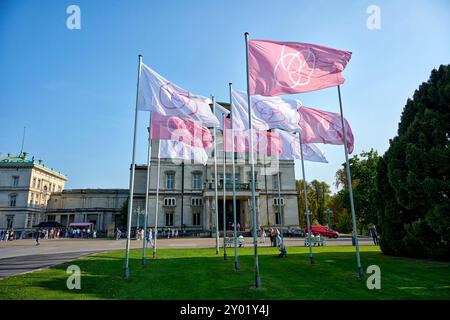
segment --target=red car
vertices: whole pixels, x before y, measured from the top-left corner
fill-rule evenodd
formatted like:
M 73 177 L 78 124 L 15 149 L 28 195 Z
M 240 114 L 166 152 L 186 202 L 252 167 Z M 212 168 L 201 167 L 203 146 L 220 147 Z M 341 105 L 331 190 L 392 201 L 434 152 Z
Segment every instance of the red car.
M 339 233 L 337 231 L 333 230 L 327 226 L 311 226 L 311 232 L 314 236 L 318 235 L 330 238 L 337 238 L 339 237 Z M 305 227 L 305 234 L 307 234 L 307 227 Z

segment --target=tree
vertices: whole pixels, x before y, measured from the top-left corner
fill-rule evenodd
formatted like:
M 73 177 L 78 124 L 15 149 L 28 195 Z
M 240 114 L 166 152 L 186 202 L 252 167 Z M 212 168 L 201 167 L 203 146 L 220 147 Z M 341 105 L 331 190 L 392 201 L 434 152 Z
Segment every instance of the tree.
M 450 65 L 442 66 L 437 70 L 433 70 L 429 80 L 425 82 L 416 90 L 412 99 L 408 99 L 402 114 L 398 129 L 397 136 L 390 141 L 390 146 L 379 163 L 377 171 L 377 194 L 379 230 L 381 236 L 380 243 L 382 251 L 387 254 L 403 256 L 430 258 L 441 260 L 450 260 L 450 202 L 449 198 L 450 186 Z
M 128 204 L 129 202 L 128 197 L 120 209 L 118 215 L 116 215 L 115 221 L 116 229 L 117 227 L 119 228 L 123 230 L 123 229 L 127 227 L 128 211 Z
M 309 210 L 311 214 L 310 219 L 311 224 L 322 224 L 326 223 L 326 218 L 324 214 L 326 207 L 330 197 L 330 186 L 325 182 L 321 182 L 317 180 L 313 180 L 311 183 L 307 183 L 307 195 Z M 303 180 L 296 180 L 296 187 L 298 195 L 299 224 L 299 226 L 306 226 L 305 211 L 305 206 L 304 191 Z
M 377 224 L 378 217 L 376 181 L 378 163 L 380 158 L 377 152 L 372 149 L 368 152 L 362 152 L 359 156 L 356 155 L 349 159 L 355 209 L 355 214 L 359 231 L 362 233 L 372 224 Z M 341 205 L 346 211 L 350 213 L 349 191 L 346 170 L 346 165 L 344 162 L 343 169 L 338 170 L 336 174 L 336 187 L 344 186 L 338 193 L 341 200 Z

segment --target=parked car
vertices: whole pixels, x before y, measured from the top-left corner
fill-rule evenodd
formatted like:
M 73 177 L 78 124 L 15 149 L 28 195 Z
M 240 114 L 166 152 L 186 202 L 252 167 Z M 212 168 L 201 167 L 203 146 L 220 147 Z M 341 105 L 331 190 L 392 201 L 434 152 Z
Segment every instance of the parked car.
M 319 235 L 324 237 L 333 238 L 337 238 L 339 237 L 339 233 L 337 231 L 333 230 L 328 226 L 311 226 L 311 232 L 314 236 Z M 305 233 L 307 233 L 307 227 L 305 227 Z
M 303 230 L 295 229 L 289 229 L 285 235 L 285 236 L 290 237 L 304 237 L 305 234 Z

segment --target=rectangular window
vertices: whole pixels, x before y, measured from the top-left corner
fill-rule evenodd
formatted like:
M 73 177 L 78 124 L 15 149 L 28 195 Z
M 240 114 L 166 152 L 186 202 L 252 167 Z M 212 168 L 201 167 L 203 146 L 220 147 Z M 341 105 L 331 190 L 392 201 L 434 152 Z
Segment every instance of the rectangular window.
M 37 188 L 40 189 L 41 187 L 41 181 L 42 180 L 38 179 Z
M 174 198 L 164 198 L 164 206 L 175 206 L 176 204 L 176 199 Z
M 203 204 L 203 198 L 199 197 L 192 197 L 191 200 L 191 205 L 194 206 L 202 206 Z
M 201 224 L 201 217 L 200 212 L 195 211 L 194 213 L 193 211 L 193 225 L 197 226 Z
M 33 180 L 32 187 L 35 188 L 36 188 L 36 178 L 33 178 Z
M 12 185 L 13 187 L 17 187 L 19 184 L 19 176 L 13 176 L 12 179 Z
M 281 223 L 281 217 L 280 212 L 276 211 L 278 212 L 275 212 L 276 225 L 280 225 Z
M 272 180 L 273 188 L 274 189 L 278 190 L 278 174 L 276 174 L 272 176 Z
M 168 226 L 173 226 L 173 212 L 169 212 L 165 214 L 166 222 L 165 220 L 165 225 Z
M 173 190 L 175 185 L 175 174 L 173 173 L 168 173 L 166 176 L 166 189 Z
M 16 203 L 17 195 L 10 195 L 9 199 L 9 203 L 10 207 L 15 207 L 16 205 Z
M 193 189 L 201 189 L 201 175 L 199 174 L 194 174 L 193 177 Z
M 284 198 L 274 198 L 273 201 L 273 205 L 284 205 Z
M 7 218 L 7 229 L 13 228 L 14 220 L 14 216 L 12 215 L 8 215 Z

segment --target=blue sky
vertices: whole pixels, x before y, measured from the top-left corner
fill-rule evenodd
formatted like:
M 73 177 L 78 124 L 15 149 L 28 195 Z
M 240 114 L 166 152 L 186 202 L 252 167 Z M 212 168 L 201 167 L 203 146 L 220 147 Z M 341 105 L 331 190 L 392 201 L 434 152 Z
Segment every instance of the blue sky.
M 351 125 L 355 138 L 355 153 L 372 148 L 383 154 L 396 132 L 401 113 L 407 99 L 422 82 L 427 80 L 432 69 L 450 62 L 450 1 L 310 1 L 288 0 L 276 1 L 238 0 L 218 1 L 207 0 L 185 1 L 49 1 L 2 0 L 0 6 L 0 154 L 19 153 L 23 128 L 27 126 L 26 151 L 69 176 L 67 188 L 127 188 L 129 180 L 138 54 L 143 54 L 145 63 L 178 85 L 195 93 L 208 96 L 213 93 L 219 101 L 228 101 L 228 82 L 233 82 L 236 89 L 245 89 L 245 50 L 243 32 L 250 32 L 250 38 L 307 42 L 353 51 L 353 56 L 344 73 L 347 82 L 342 86 L 344 113 Z M 345 160 L 342 146 L 320 145 L 330 164 L 306 163 L 307 179 L 319 179 L 333 185 L 335 172 Z M 335 112 L 339 110 L 336 87 L 299 95 L 304 105 Z M 148 115 L 144 112 L 140 116 L 137 162 L 144 163 L 146 158 L 145 125 Z M 72 3 L 81 8 L 81 30 L 66 29 L 67 8 Z M 378 5 L 381 10 L 381 30 L 369 30 L 366 25 L 368 5 Z M 301 177 L 300 165 L 296 163 L 296 177 Z

